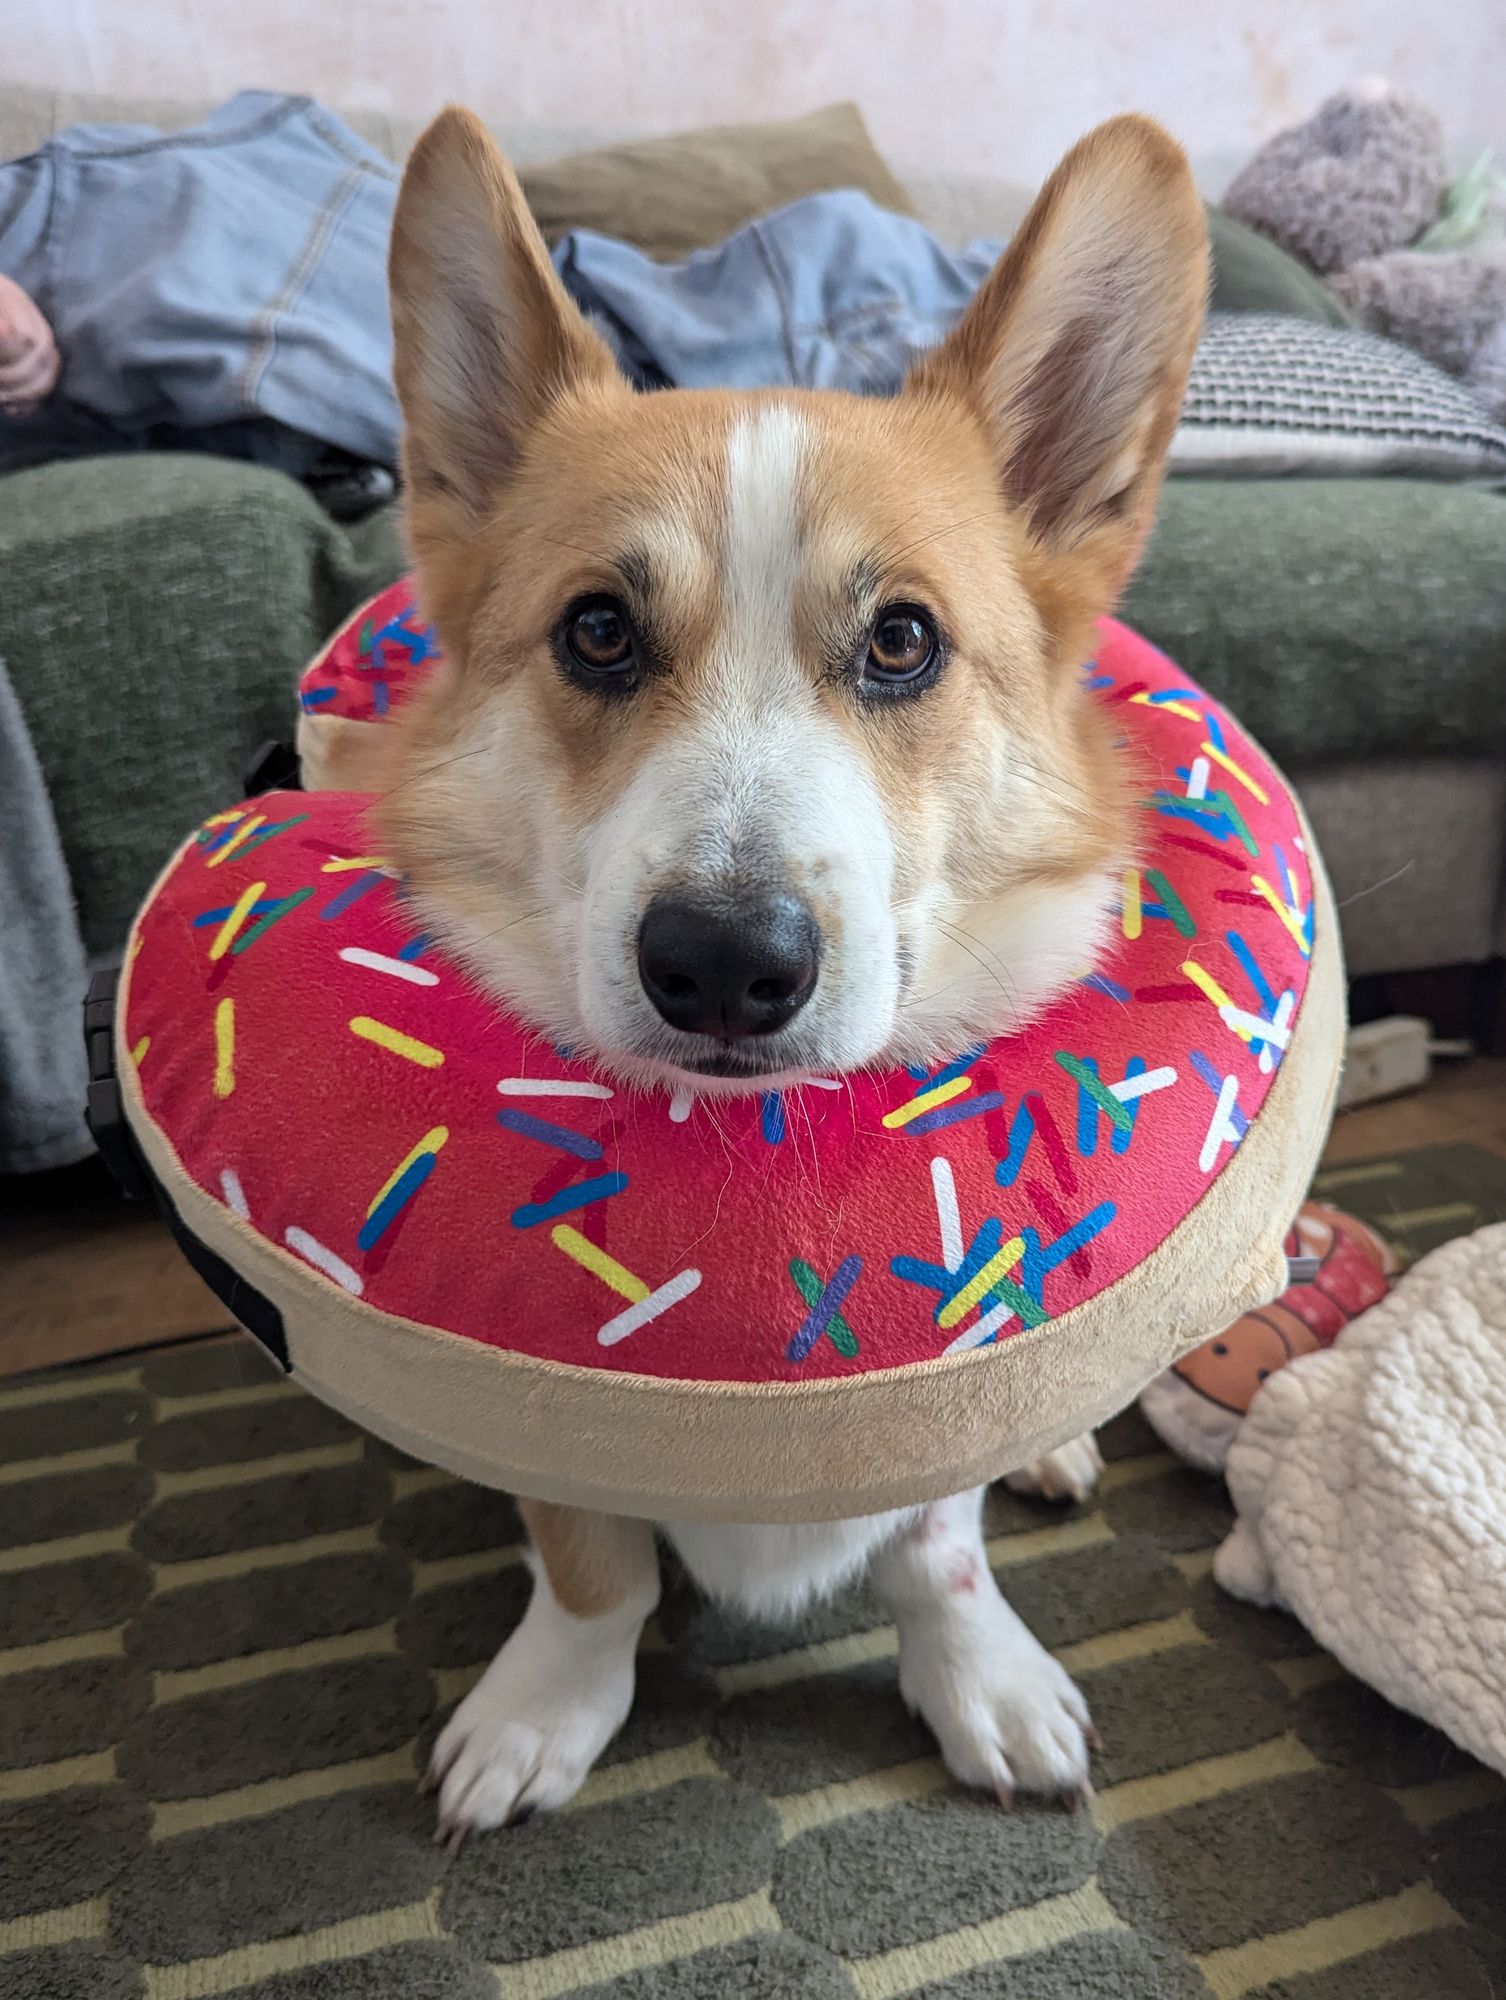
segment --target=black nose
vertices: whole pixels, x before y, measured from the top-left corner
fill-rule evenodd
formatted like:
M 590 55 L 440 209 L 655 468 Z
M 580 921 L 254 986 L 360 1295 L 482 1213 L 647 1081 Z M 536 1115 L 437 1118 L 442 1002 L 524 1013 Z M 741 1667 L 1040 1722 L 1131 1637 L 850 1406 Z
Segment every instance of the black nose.
M 662 1018 L 677 1029 L 731 1040 L 771 1033 L 786 1025 L 806 1003 L 818 982 L 821 936 L 810 910 L 789 896 L 759 902 L 703 904 L 675 898 L 659 898 L 648 907 L 639 932 L 638 963 L 643 988 Z

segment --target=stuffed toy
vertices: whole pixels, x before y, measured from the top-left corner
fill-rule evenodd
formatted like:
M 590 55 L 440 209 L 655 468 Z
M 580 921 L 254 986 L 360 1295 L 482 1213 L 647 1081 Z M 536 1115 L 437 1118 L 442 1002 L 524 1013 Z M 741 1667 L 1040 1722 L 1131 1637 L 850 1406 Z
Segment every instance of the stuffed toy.
M 1329 97 L 1310 119 L 1270 139 L 1234 179 L 1220 203 L 1226 212 L 1267 237 L 1318 274 L 1361 325 L 1413 349 L 1465 384 L 1496 421 L 1506 419 L 1506 250 L 1498 240 L 1503 184 L 1487 156 L 1451 185 L 1441 125 L 1426 107 L 1380 80 Z
M 1352 1322 L 1387 1295 L 1398 1266 L 1392 1249 L 1361 1221 L 1318 1201 L 1305 1202 L 1285 1245 L 1293 1281 L 1274 1304 L 1248 1312 L 1214 1338 L 1197 1347 L 1149 1385 L 1141 1397 L 1141 1411 L 1166 1444 L 1193 1465 L 1222 1473 L 1256 1396 L 1266 1382 L 1293 1359 L 1332 1347 Z
M 1228 1456 L 1227 1477 L 1238 1520 L 1214 1559 L 1214 1578 L 1233 1596 L 1292 1612 L 1343 1666 L 1498 1771 L 1506 1771 L 1506 1395 L 1506 1223 L 1449 1242 L 1412 1267 L 1390 1295 L 1360 1315 L 1335 1344 L 1280 1371 L 1257 1397 Z

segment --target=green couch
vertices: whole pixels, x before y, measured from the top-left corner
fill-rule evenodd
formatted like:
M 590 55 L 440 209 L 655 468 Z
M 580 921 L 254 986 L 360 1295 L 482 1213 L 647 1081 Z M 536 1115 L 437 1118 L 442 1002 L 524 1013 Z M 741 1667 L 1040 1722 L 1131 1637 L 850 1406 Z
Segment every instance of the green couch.
M 1364 974 L 1487 960 L 1497 954 L 1506 827 L 1506 500 L 1486 489 L 1395 480 L 1174 480 L 1124 614 L 1236 709 L 1300 784 L 1343 904 L 1350 970 Z M 295 676 L 314 647 L 363 596 L 396 575 L 404 558 L 392 509 L 345 529 L 328 519 L 301 488 L 274 472 L 201 457 L 140 455 L 27 471 L 0 482 L 0 644 L 50 789 L 89 951 L 116 948 L 135 902 L 175 840 L 197 816 L 238 794 L 245 762 L 266 738 L 290 733 Z M 952 179 L 909 184 L 916 209 L 946 234 L 1008 233 L 1024 204 L 1020 190 Z M 57 124 L 107 108 L 0 89 L 0 151 L 20 150 Z M 522 159 L 568 145 L 568 135 L 506 134 Z M 367 135 L 397 151 L 409 136 L 404 128 L 366 120 Z
M 1497 951 L 1506 783 L 1506 504 L 1493 492 L 1397 481 L 1173 481 L 1124 614 L 1233 707 L 1300 784 L 1337 881 L 1352 971 L 1377 972 L 1488 959 Z M 392 509 L 342 529 L 282 474 L 205 458 L 140 455 L 14 474 L 0 490 L 0 642 L 51 791 L 89 950 L 117 946 L 136 900 L 186 825 L 239 793 L 242 770 L 261 742 L 290 732 L 295 676 L 318 642 L 366 595 L 399 573 L 404 558 Z

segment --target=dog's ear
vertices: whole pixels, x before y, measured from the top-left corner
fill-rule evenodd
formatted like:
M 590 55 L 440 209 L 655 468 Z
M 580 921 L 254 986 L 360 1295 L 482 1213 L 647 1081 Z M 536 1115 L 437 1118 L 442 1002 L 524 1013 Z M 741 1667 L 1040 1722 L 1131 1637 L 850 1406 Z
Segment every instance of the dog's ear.
M 1051 176 L 1018 233 L 951 335 L 912 370 L 906 392 L 962 397 L 984 427 L 1004 494 L 1025 518 L 1031 542 L 1045 559 L 1042 588 L 1065 587 L 1095 615 L 1108 609 L 1128 576 L 1150 528 L 1163 462 L 1176 423 L 1206 303 L 1208 264 L 1205 218 L 1182 149 L 1149 119 L 1125 115 L 1101 125 L 1078 144 Z
M 527 433 L 559 394 L 620 379 L 607 347 L 583 320 L 555 272 L 514 172 L 477 118 L 453 106 L 440 114 L 419 138 L 407 163 L 396 206 L 389 257 L 396 388 L 406 425 L 405 470 L 413 498 L 449 501 L 473 520 L 482 515 L 511 470 Z

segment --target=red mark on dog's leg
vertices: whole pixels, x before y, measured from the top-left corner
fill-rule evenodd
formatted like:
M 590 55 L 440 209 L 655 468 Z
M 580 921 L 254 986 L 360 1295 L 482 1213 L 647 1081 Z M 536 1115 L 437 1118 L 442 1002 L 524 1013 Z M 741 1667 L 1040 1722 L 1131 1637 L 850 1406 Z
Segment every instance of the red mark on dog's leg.
M 976 1557 L 970 1554 L 961 1554 L 950 1564 L 947 1575 L 947 1589 L 958 1594 L 975 1594 L 979 1585 L 979 1565 Z

